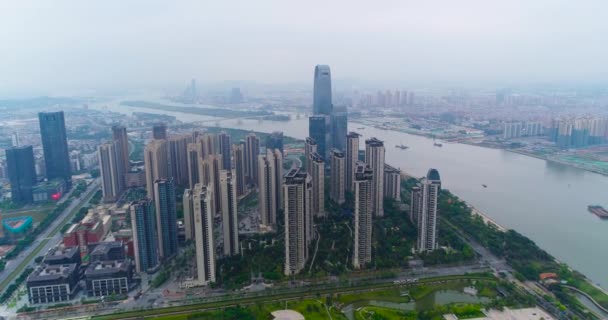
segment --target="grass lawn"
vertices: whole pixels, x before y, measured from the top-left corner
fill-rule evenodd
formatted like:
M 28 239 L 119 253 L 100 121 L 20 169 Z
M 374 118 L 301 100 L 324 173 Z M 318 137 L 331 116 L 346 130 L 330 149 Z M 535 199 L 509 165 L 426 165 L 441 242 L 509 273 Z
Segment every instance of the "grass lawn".
M 403 311 L 392 309 L 380 307 L 370 306 L 360 308 L 360 309 L 355 312 L 355 320 L 364 320 L 373 319 L 372 316 L 375 315 L 379 316 L 382 319 L 389 319 L 412 320 L 417 320 L 417 313 L 409 311 Z
M 410 298 L 406 296 L 401 296 L 402 293 L 409 290 L 405 288 L 398 289 L 381 290 L 377 290 L 360 292 L 352 294 L 341 295 L 337 300 L 342 303 L 346 305 L 356 301 L 365 300 L 379 300 L 398 303 L 406 303 L 410 301 Z

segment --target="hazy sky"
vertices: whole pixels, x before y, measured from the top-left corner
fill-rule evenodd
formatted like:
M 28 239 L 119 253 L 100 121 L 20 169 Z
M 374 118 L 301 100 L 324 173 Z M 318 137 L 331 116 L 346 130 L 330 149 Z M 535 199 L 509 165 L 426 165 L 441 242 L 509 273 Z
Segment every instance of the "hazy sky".
M 247 80 L 268 83 L 299 82 L 312 84 L 314 64 L 330 64 L 334 79 L 364 79 L 372 83 L 395 84 L 442 81 L 461 83 L 508 82 L 587 82 L 602 81 L 608 78 L 608 1 L 511 0 L 379 1 L 222 1 L 81 1 L 16 1 L 2 0 L 0 6 L 0 93 L 39 91 L 53 92 L 103 88 L 185 84 L 194 76 L 201 83 L 228 80 Z

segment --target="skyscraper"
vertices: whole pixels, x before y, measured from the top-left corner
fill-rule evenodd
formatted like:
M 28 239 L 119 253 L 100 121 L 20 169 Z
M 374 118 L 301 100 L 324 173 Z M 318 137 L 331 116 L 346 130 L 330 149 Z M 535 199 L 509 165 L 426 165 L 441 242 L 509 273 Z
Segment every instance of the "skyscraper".
M 221 208 L 220 179 L 220 174 L 222 163 L 222 156 L 218 154 L 211 154 L 205 158 L 202 162 L 202 166 L 198 168 L 201 175 L 200 181 L 209 188 L 213 189 L 214 203 L 214 207 L 217 213 L 221 212 Z
M 33 202 L 33 188 L 36 183 L 36 176 L 34 155 L 32 146 L 12 147 L 5 150 L 6 155 L 8 176 L 11 184 L 11 198 L 14 203 L 29 203 Z
M 197 278 L 199 285 L 206 285 L 216 280 L 215 271 L 215 248 L 213 230 L 213 216 L 215 211 L 213 201 L 213 191 L 209 189 L 201 183 L 195 185 L 193 192 L 195 241 L 196 260 L 197 270 Z
M 312 164 L 310 173 L 312 184 L 312 215 L 318 217 L 325 216 L 325 208 L 324 204 L 325 200 L 325 189 L 324 185 L 325 177 L 325 163 L 322 157 L 317 153 L 313 153 L 311 156 L 312 159 L 311 164 Z
M 156 220 L 154 206 L 151 200 L 147 199 L 133 202 L 130 206 L 131 223 L 133 235 L 136 267 L 136 272 L 144 272 L 153 273 L 159 266 L 158 242 L 156 226 Z
M 124 190 L 124 171 L 122 167 L 123 163 L 124 163 L 120 157 L 117 141 L 103 144 L 98 147 L 98 154 L 100 170 L 100 174 L 102 181 L 102 191 L 104 202 L 116 202 Z
M 254 133 L 250 133 L 246 138 L 245 145 L 245 153 L 246 171 L 247 183 L 251 185 L 257 184 L 258 180 L 258 157 L 260 150 L 260 142 L 258 137 Z
M 144 158 L 146 181 L 147 198 L 154 199 L 154 181 L 169 177 L 168 160 L 167 141 L 163 139 L 161 140 L 151 140 L 146 146 L 144 152 Z
M 312 155 L 313 153 L 317 153 L 318 150 L 316 141 L 312 138 L 311 137 L 307 137 L 305 141 L 305 162 L 306 160 L 305 167 L 307 172 L 311 172 L 310 171 L 312 167 Z
M 354 213 L 353 224 L 354 228 L 353 247 L 353 264 L 354 268 L 359 269 L 365 266 L 365 264 L 371 262 L 372 223 L 373 215 L 373 170 L 362 162 L 357 162 L 355 168 L 354 195 Z
M 207 133 L 205 133 L 198 138 L 198 143 L 202 144 L 201 145 L 201 152 L 202 150 L 201 156 L 204 160 L 207 156 L 214 154 L 219 154 L 219 143 L 218 136 L 213 134 Z
M 49 180 L 56 179 L 61 179 L 65 180 L 68 186 L 71 186 L 71 172 L 64 115 L 63 111 L 58 112 L 43 112 L 39 113 L 39 121 L 42 144 L 45 162 L 46 175 Z
M 275 159 L 275 152 L 267 149 L 266 154 L 258 156 L 259 176 L 258 186 L 259 190 L 259 198 L 258 202 L 260 215 L 261 224 L 273 227 L 276 225 L 276 217 L 278 208 L 277 204 L 279 192 L 282 192 L 277 183 L 277 171 Z M 279 156 L 281 152 L 276 152 Z
M 439 173 L 436 169 L 429 169 L 427 175 L 417 187 L 412 190 L 412 198 L 410 210 L 418 228 L 417 250 L 420 252 L 433 251 L 437 245 L 437 213 L 438 198 L 441 187 L 441 181 Z
M 286 174 L 283 188 L 284 202 L 284 214 L 285 228 L 284 232 L 285 240 L 285 258 L 284 275 L 289 276 L 299 273 L 305 266 L 308 256 L 308 249 L 312 239 L 312 218 L 311 209 L 312 183 L 309 175 L 294 167 Z
M 232 145 L 232 150 L 234 162 L 235 176 L 236 183 L 237 187 L 237 198 L 245 195 L 247 191 L 246 181 L 245 176 L 246 167 L 245 158 L 245 147 L 244 143 L 241 143 Z
M 400 201 L 401 185 L 401 175 L 400 170 L 393 167 L 385 163 L 384 172 L 384 188 L 383 186 L 384 197 L 392 199 L 396 201 Z
M 175 185 L 184 187 L 189 185 L 188 170 L 188 147 L 187 149 L 188 141 L 191 139 L 191 135 L 180 135 L 178 136 L 172 136 L 168 139 L 169 159 L 169 176 L 173 178 Z
M 269 149 L 279 149 L 282 154 L 284 152 L 283 137 L 283 132 L 281 131 L 274 131 L 266 137 L 266 148 Z
M 331 155 L 331 167 L 330 190 L 330 199 L 338 204 L 343 204 L 345 201 L 345 153 L 333 148 Z
M 222 170 L 232 170 L 231 157 L 231 137 L 223 130 L 218 136 L 218 140 L 219 148 L 218 152 L 222 157 Z
M 113 140 L 116 144 L 117 152 L 119 158 L 122 165 L 123 172 L 119 174 L 124 177 L 130 169 L 129 154 L 129 148 L 127 131 L 125 126 L 118 125 L 114 125 L 112 128 L 112 136 Z
M 240 250 L 239 246 L 238 227 L 236 184 L 235 170 L 221 170 L 220 175 L 222 205 L 223 249 L 224 256 L 229 256 L 238 254 Z
M 167 139 L 167 127 L 165 123 L 157 123 L 153 125 L 152 134 L 153 132 L 153 139 L 159 140 L 166 139 Z
M 372 187 L 373 197 L 372 201 L 373 205 L 373 213 L 380 217 L 384 216 L 383 207 L 383 203 L 384 193 L 383 189 L 384 185 L 384 176 L 385 154 L 384 143 L 376 138 L 372 138 L 367 140 L 366 141 L 365 163 L 373 170 L 373 189 Z
M 355 175 L 356 164 L 358 160 L 359 146 L 359 134 L 355 132 L 351 132 L 347 135 L 346 156 L 346 191 L 354 191 L 354 187 Z
M 346 151 L 347 128 L 348 122 L 347 109 L 344 105 L 335 107 L 331 116 L 331 147 L 342 151 Z
M 313 99 L 313 114 L 315 115 L 322 114 L 327 115 L 331 115 L 333 107 L 332 103 L 332 99 L 331 76 L 330 69 L 328 65 L 317 65 L 315 68 L 314 78 Z
M 167 259 L 177 254 L 177 224 L 176 205 L 175 188 L 173 178 L 165 178 L 163 179 L 159 179 L 154 182 L 154 194 L 157 224 L 157 230 L 159 245 L 159 254 L 162 259 Z
M 195 184 L 199 183 L 200 174 L 199 169 L 200 166 L 199 162 L 202 161 L 201 156 L 201 145 L 198 143 L 187 143 L 187 161 L 188 183 L 189 189 L 193 189 Z
M 194 240 L 195 237 L 194 232 L 194 208 L 193 199 L 194 201 L 193 193 L 193 189 L 185 189 L 183 196 L 183 210 L 184 218 L 185 240 Z
M 315 140 L 317 144 L 317 151 L 322 157 L 327 158 L 329 151 L 331 147 L 331 117 L 328 115 L 316 115 L 309 117 L 309 136 Z

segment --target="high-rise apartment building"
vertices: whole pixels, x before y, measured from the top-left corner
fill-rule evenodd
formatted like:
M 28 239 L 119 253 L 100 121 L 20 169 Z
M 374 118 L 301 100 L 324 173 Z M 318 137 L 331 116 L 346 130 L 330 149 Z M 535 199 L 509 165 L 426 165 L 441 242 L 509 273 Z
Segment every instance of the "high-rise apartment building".
M 184 229 L 185 233 L 185 240 L 194 240 L 195 235 L 194 234 L 194 216 L 193 199 L 194 201 L 193 193 L 193 189 L 185 189 L 182 200 L 183 200 Z
M 308 257 L 308 249 L 312 239 L 312 216 L 311 212 L 312 182 L 309 175 L 296 168 L 290 170 L 285 176 L 283 189 L 284 203 L 284 211 L 285 259 L 284 274 L 288 276 L 296 274 L 303 270 Z
M 154 182 L 154 195 L 155 203 L 157 232 L 159 244 L 159 254 L 162 259 L 168 259 L 177 254 L 178 247 L 177 232 L 177 224 L 176 205 L 175 188 L 173 178 L 165 178 L 163 179 L 159 179 Z
M 258 186 L 259 192 L 258 194 L 259 198 L 258 202 L 260 215 L 261 224 L 273 227 L 276 225 L 276 218 L 277 212 L 280 208 L 278 203 L 281 190 L 281 184 L 277 183 L 277 179 L 281 177 L 280 171 L 278 170 L 282 169 L 282 157 L 280 151 L 267 149 L 266 154 L 258 156 L 258 167 L 259 177 Z M 281 166 L 281 168 L 277 168 L 277 164 Z
M 396 201 L 400 201 L 401 185 L 401 174 L 400 170 L 393 167 L 385 163 L 384 170 L 384 188 L 383 186 L 384 197 L 392 199 Z
M 236 174 L 234 169 L 232 170 L 222 170 L 220 173 L 222 218 L 223 252 L 225 256 L 237 255 L 240 251 L 239 245 L 237 208 L 236 181 Z
M 354 191 L 354 187 L 356 163 L 357 163 L 359 154 L 359 134 L 354 132 L 350 132 L 347 136 L 346 155 L 346 191 Z
M 317 153 L 313 153 L 311 156 L 311 170 L 309 173 L 311 177 L 312 181 L 312 215 L 318 217 L 325 216 L 325 189 L 324 185 L 325 177 L 325 163 L 323 158 Z
M 157 140 L 161 140 L 165 139 L 166 140 L 168 136 L 167 135 L 167 125 L 164 123 L 157 123 L 153 125 L 152 133 L 153 135 L 153 139 Z
M 366 141 L 365 163 L 373 170 L 373 200 L 372 198 L 373 206 L 373 213 L 380 217 L 384 215 L 383 206 L 384 190 L 383 192 L 384 182 L 385 151 L 383 142 L 376 138 L 372 138 L 367 140 Z
M 201 158 L 206 159 L 208 155 L 219 154 L 219 143 L 218 136 L 213 134 L 207 133 L 202 134 L 204 135 L 199 136 L 198 141 L 201 145 Z
M 43 112 L 39 113 L 39 119 L 40 131 L 45 162 L 46 176 L 48 180 L 57 179 L 61 179 L 67 182 L 68 187 L 71 186 L 71 171 L 68 148 L 67 137 L 63 110 L 58 112 Z
M 240 143 L 232 145 L 232 153 L 234 161 L 235 178 L 237 187 L 237 197 L 241 197 L 245 195 L 247 191 L 246 179 L 245 174 L 246 170 L 245 155 L 245 147 L 244 143 Z
M 188 170 L 188 142 L 192 137 L 189 135 L 179 135 L 177 136 L 172 136 L 168 139 L 169 161 L 169 176 L 173 178 L 176 185 L 184 187 L 189 185 Z
M 439 195 L 441 188 L 441 181 L 439 173 L 436 169 L 429 169 L 427 175 L 417 187 L 412 189 L 412 198 L 410 211 L 413 219 L 418 229 L 417 250 L 420 252 L 434 251 L 437 246 L 437 224 L 438 212 L 437 208 Z
M 124 172 L 120 173 L 121 176 L 125 176 L 130 169 L 129 154 L 129 148 L 127 131 L 125 126 L 119 125 L 113 125 L 112 128 L 112 138 L 116 145 L 117 150 L 117 154 L 120 160 Z
M 315 140 L 317 144 L 317 152 L 326 159 L 331 147 L 331 117 L 328 115 L 314 115 L 309 117 L 309 136 Z
M 201 154 L 202 153 L 201 149 L 201 145 L 198 143 L 187 143 L 187 163 L 188 185 L 189 189 L 193 189 L 195 184 L 199 183 L 200 175 L 199 169 L 200 167 L 200 162 L 202 161 Z
M 157 234 L 155 212 L 153 202 L 148 199 L 133 202 L 130 206 L 131 223 L 133 235 L 136 270 L 138 272 L 145 272 L 152 273 L 158 269 L 159 265 L 158 239 Z
M 221 212 L 221 206 L 220 181 L 220 174 L 222 163 L 222 156 L 219 154 L 210 154 L 201 162 L 201 166 L 199 167 L 200 179 L 199 177 L 200 182 L 212 189 L 213 189 L 214 203 L 214 207 L 217 213 Z
M 218 152 L 222 157 L 222 170 L 232 170 L 231 157 L 231 137 L 223 130 L 218 136 Z
M 345 156 L 344 152 L 340 151 L 334 148 L 331 153 L 331 167 L 330 190 L 330 199 L 338 204 L 343 204 L 345 201 Z
M 310 172 L 312 165 L 312 155 L 313 153 L 317 153 L 318 150 L 316 141 L 312 138 L 311 137 L 307 137 L 305 141 L 305 162 L 306 160 L 305 167 L 307 172 Z
M 353 244 L 353 264 L 354 268 L 359 269 L 365 266 L 365 264 L 371 262 L 372 225 L 373 213 L 373 170 L 362 162 L 357 162 L 355 166 L 354 195 L 354 212 L 353 225 L 354 229 Z
M 34 155 L 32 146 L 11 147 L 5 150 L 6 155 L 8 176 L 11 184 L 11 198 L 14 203 L 29 203 L 33 202 L 33 189 L 36 182 L 36 176 Z
M 213 201 L 214 201 L 213 191 L 205 186 L 201 183 L 195 185 L 193 192 L 193 197 L 195 240 L 196 261 L 197 269 L 197 278 L 199 285 L 206 285 L 216 280 L 215 267 L 215 247 L 213 231 L 213 216 L 215 212 Z
M 330 69 L 328 65 L 317 65 L 315 68 L 314 78 L 313 99 L 313 114 L 315 115 L 322 114 L 327 115 L 331 115 L 333 110 L 332 98 L 331 77 Z
M 245 149 L 246 177 L 247 183 L 251 185 L 256 185 L 258 181 L 258 156 L 260 152 L 260 141 L 258 137 L 254 133 L 250 133 L 246 138 L 245 143 Z
M 124 171 L 122 166 L 124 163 L 120 157 L 120 152 L 118 143 L 114 142 L 102 144 L 98 148 L 98 153 L 100 170 L 100 174 L 102 182 L 102 193 L 104 202 L 113 202 L 118 200 L 124 190 L 124 184 L 125 180 L 124 175 Z
M 344 106 L 338 106 L 333 109 L 333 113 L 331 116 L 331 147 L 339 150 L 345 152 L 346 148 L 348 118 L 347 108 Z
M 144 158 L 146 181 L 147 198 L 154 199 L 154 181 L 160 179 L 169 178 L 167 141 L 163 139 L 160 140 L 151 140 L 146 146 L 144 152 Z

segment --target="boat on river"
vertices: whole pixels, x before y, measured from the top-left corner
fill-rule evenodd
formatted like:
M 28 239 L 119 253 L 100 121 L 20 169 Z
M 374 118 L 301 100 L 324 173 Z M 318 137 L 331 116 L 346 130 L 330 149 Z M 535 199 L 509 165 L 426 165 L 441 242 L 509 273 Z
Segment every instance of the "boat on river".
M 608 210 L 599 205 L 589 205 L 588 207 L 588 211 L 603 219 L 608 219 Z
M 398 144 L 400 145 L 396 145 L 396 148 L 403 150 L 408 149 L 409 147 L 402 144 Z

